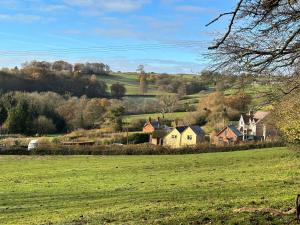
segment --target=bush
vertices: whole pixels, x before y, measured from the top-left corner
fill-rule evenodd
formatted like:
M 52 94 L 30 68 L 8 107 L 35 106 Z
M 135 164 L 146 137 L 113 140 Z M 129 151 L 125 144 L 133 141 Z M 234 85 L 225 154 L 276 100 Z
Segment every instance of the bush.
M 145 133 L 136 133 L 129 135 L 128 140 L 128 142 L 131 144 L 138 144 L 145 143 L 149 142 L 149 134 Z
M 255 143 L 251 143 L 239 145 L 229 146 L 214 146 L 207 144 L 202 144 L 197 146 L 191 147 L 187 147 L 175 149 L 159 146 L 147 144 L 133 145 L 116 145 L 74 146 L 64 146 L 53 144 L 42 144 L 36 149 L 30 152 L 20 146 L 9 147 L 4 150 L 0 151 L 0 154 L 5 155 L 26 155 L 30 154 L 35 155 L 167 155 L 190 154 L 208 153 L 217 152 L 227 152 L 245 150 L 264 148 L 281 147 L 286 146 L 281 142 L 259 142 Z

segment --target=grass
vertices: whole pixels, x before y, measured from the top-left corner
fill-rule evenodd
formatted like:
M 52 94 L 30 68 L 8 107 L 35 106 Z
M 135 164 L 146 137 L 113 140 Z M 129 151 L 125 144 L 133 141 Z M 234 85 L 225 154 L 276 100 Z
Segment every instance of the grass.
M 134 115 L 124 116 L 123 121 L 127 123 L 134 121 L 132 120 L 144 119 L 148 119 L 150 116 L 153 119 L 157 119 L 158 117 L 162 117 L 162 114 L 160 113 L 154 113 L 152 114 L 144 114 Z M 165 119 L 173 120 L 177 118 L 181 118 L 190 113 L 191 112 L 174 112 L 172 113 L 166 113 L 165 115 Z
M 108 86 L 109 87 L 114 83 L 118 82 L 122 84 L 126 87 L 127 92 L 125 93 L 128 95 L 140 95 L 139 84 L 139 82 L 137 74 L 133 73 L 124 73 L 120 74 L 118 73 L 114 73 L 108 76 L 99 76 L 98 79 L 104 81 Z M 148 85 L 148 92 L 145 94 L 150 95 L 160 95 L 166 93 L 164 92 L 158 91 L 157 86 L 153 84 L 149 84 L 151 85 Z
M 57 224 L 61 225 L 72 224 L 76 225 L 85 224 L 189 224 L 284 224 L 294 216 L 276 216 L 265 213 L 234 213 L 233 209 L 243 207 L 287 209 L 293 207 L 295 195 L 298 193 L 300 184 L 300 154 L 283 148 L 274 149 L 192 155 L 164 156 L 114 156 L 110 157 L 80 156 L 65 157 L 61 156 L 47 156 L 43 157 L 31 156 L 0 156 L 0 224 Z

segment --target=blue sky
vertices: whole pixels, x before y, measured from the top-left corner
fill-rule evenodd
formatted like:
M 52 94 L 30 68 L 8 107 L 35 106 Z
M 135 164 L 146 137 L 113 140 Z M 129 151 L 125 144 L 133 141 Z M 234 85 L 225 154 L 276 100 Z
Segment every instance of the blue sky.
M 96 62 L 100 61 L 109 64 L 114 71 L 134 71 L 139 64 L 144 64 L 147 71 L 177 73 L 196 73 L 206 67 L 209 62 L 204 55 L 208 45 L 213 39 L 214 34 L 223 30 L 226 25 L 226 19 L 208 28 L 204 25 L 221 12 L 227 11 L 234 7 L 235 0 L 105 0 L 0 0 L 0 67 L 11 67 L 33 59 L 53 61 L 62 59 L 72 62 Z

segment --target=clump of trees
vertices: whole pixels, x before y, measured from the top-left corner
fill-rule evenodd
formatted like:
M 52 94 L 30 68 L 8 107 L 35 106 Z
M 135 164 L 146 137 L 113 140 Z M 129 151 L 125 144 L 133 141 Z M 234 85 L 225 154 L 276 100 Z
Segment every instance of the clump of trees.
M 208 87 L 201 81 L 196 79 L 194 80 L 186 79 L 179 77 L 172 76 L 166 75 L 161 75 L 156 78 L 156 84 L 159 88 L 160 91 L 166 91 L 170 93 L 176 93 L 180 95 L 181 96 L 193 94 L 198 93 L 204 90 L 208 90 Z
M 229 121 L 235 121 L 239 119 L 240 114 L 248 111 L 252 100 L 251 96 L 241 91 L 233 95 L 229 96 L 225 96 L 223 92 L 216 92 L 209 94 L 205 97 L 200 100 L 197 113 L 193 115 L 193 119 L 199 124 L 203 124 L 207 123 L 207 127 L 212 131 L 221 129 L 228 124 Z
M 85 96 L 79 97 L 72 97 L 68 95 L 63 96 L 52 92 L 35 93 L 14 92 L 11 92 L 0 95 L 0 124 L 10 133 L 19 133 L 28 135 L 37 134 L 46 134 L 57 133 L 75 130 L 80 128 L 85 129 L 99 128 L 105 126 L 114 127 L 116 131 L 122 129 L 122 121 L 121 117 L 124 110 L 121 106 L 116 105 L 112 105 L 110 100 L 103 98 L 92 98 L 90 99 Z
M 61 61 L 57 61 L 52 63 L 44 61 L 33 61 L 28 63 L 24 63 L 21 69 L 15 68 L 10 70 L 8 69 L 3 69 L 0 73 L 0 89 L 7 92 L 10 91 L 41 92 L 45 92 L 49 91 L 61 94 L 69 93 L 79 97 L 85 95 L 89 97 L 107 97 L 107 87 L 106 83 L 96 78 L 96 75 L 108 75 L 109 71 L 106 65 L 99 63 L 86 63 L 79 69 L 77 65 L 73 65 L 67 62 Z
M 111 96 L 114 98 L 120 99 L 125 96 L 126 92 L 126 89 L 124 85 L 117 82 L 117 83 L 112 84 L 110 88 L 111 92 Z

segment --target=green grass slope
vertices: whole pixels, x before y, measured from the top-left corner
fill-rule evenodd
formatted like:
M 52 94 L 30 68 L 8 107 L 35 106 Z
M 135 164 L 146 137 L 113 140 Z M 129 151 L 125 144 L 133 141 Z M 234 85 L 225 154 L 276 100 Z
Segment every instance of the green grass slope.
M 274 149 L 194 155 L 162 156 L 115 156 L 107 157 L 85 156 L 72 156 L 68 157 L 58 156 L 31 157 L 25 156 L 0 156 L 0 224 L 62 224 L 172 224 L 283 224 L 293 218 L 293 216 L 276 216 L 265 213 L 233 213 L 234 209 L 243 207 L 287 209 L 294 206 L 294 196 L 298 193 L 300 185 L 300 154 L 284 148 L 274 148 Z

